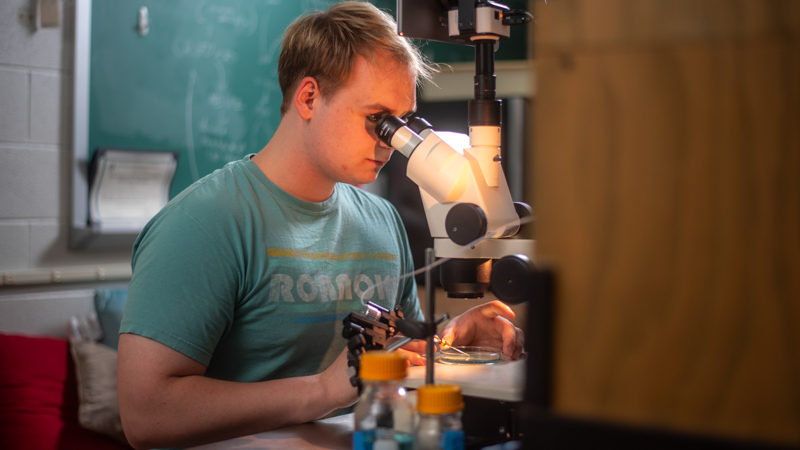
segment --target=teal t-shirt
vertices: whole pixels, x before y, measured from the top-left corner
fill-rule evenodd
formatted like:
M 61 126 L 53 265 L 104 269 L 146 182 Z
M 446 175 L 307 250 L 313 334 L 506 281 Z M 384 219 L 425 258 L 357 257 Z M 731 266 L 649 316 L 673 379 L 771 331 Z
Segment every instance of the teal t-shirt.
M 304 202 L 273 184 L 249 158 L 233 162 L 198 181 L 174 198 L 144 228 L 134 245 L 132 260 L 133 274 L 120 332 L 137 334 L 158 341 L 207 366 L 206 376 L 219 379 L 247 382 L 302 376 L 321 372 L 330 365 L 347 345 L 341 334 L 343 318 L 351 312 L 364 312 L 367 300 L 391 309 L 400 304 L 407 318 L 422 320 L 413 276 L 401 278 L 414 270 L 406 235 L 399 215 L 386 200 L 349 185 L 338 184 L 329 200 L 319 203 Z

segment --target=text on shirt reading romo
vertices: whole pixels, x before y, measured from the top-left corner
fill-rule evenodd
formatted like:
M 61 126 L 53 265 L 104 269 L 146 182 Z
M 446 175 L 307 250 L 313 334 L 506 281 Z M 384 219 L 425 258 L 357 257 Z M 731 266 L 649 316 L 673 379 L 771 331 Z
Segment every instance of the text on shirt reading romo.
M 353 294 L 364 303 L 372 299 L 377 295 L 379 300 L 394 299 L 397 287 L 397 280 L 390 275 L 375 274 L 374 279 L 362 273 L 355 274 L 352 279 L 348 273 L 340 273 L 333 278 L 323 274 L 317 275 L 316 279 L 307 273 L 300 274 L 296 280 L 290 274 L 271 274 L 269 302 L 295 302 L 294 292 L 304 302 L 320 302 L 350 300 L 354 299 Z M 346 253 L 314 252 L 284 249 L 268 249 L 268 256 L 275 258 L 292 258 L 335 261 L 358 259 L 363 259 L 397 261 L 397 256 L 391 253 L 369 252 L 350 252 Z

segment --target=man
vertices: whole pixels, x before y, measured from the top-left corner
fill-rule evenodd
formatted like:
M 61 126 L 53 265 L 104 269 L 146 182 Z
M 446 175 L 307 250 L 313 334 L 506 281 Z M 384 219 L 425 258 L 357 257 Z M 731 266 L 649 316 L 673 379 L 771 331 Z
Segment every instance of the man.
M 283 98 L 281 124 L 272 139 L 257 155 L 230 164 L 192 185 L 167 205 L 144 229 L 133 248 L 133 274 L 119 341 L 118 387 L 121 416 L 127 437 L 135 448 L 191 446 L 315 420 L 355 402 L 357 394 L 346 373 L 346 342 L 340 335 L 342 318 L 352 311 L 363 312 L 367 299 L 391 308 L 400 304 L 408 318 L 422 320 L 413 277 L 400 277 L 413 269 L 405 233 L 397 213 L 386 201 L 351 186 L 373 181 L 393 150 L 378 141 L 373 129 L 384 114 L 408 116 L 416 107 L 415 85 L 430 72 L 415 48 L 396 34 L 394 20 L 367 3 L 346 2 L 296 20 L 285 33 L 278 69 Z M 514 313 L 499 301 L 475 308 L 453 320 L 445 333 L 457 345 L 493 345 L 515 358 L 522 352 L 523 334 L 508 321 Z M 411 363 L 422 364 L 425 358 L 410 352 Z

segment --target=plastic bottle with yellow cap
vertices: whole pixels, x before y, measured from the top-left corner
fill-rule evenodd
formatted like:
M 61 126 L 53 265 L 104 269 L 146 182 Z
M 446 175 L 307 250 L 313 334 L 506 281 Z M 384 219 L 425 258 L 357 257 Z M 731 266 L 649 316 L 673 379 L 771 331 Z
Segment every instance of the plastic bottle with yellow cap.
M 417 408 L 419 415 L 414 436 L 415 450 L 462 450 L 466 447 L 461 417 L 464 405 L 460 387 L 456 385 L 442 384 L 427 384 L 417 389 Z
M 413 433 L 414 408 L 406 396 L 406 391 L 399 382 L 406 376 L 407 363 L 404 355 L 398 352 L 376 351 L 368 351 L 361 356 L 359 375 L 364 385 L 364 390 L 354 411 L 355 421 L 355 431 L 353 437 L 353 450 L 412 450 L 414 446 L 412 433 Z

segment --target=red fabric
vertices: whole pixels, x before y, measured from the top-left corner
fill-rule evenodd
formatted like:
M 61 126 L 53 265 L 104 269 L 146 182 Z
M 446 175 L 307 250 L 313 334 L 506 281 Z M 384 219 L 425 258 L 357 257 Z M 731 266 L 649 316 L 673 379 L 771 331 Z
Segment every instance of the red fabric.
M 130 448 L 107 437 L 81 427 L 77 419 L 78 404 L 77 385 L 74 366 L 69 353 L 68 342 L 64 339 L 4 334 L 0 333 L 0 447 L 4 450 L 68 450 L 75 449 L 98 450 L 117 450 Z

